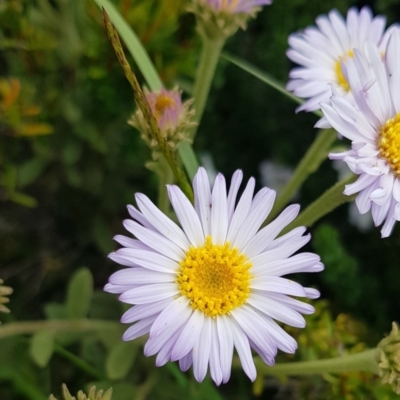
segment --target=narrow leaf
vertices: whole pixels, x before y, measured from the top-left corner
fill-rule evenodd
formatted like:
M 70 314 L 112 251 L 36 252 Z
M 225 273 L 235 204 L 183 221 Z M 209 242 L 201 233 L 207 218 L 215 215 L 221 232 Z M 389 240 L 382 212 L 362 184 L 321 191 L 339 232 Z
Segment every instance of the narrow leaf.
M 94 0 L 100 8 L 104 7 L 119 34 L 139 68 L 145 79 L 149 87 L 153 91 L 160 90 L 163 86 L 162 82 L 155 68 L 146 51 L 135 33 L 123 18 L 113 4 L 108 0 Z
M 222 53 L 222 57 L 229 61 L 235 65 L 249 73 L 263 82 L 264 82 L 278 91 L 282 93 L 290 99 L 299 104 L 303 104 L 305 102 L 300 98 L 287 91 L 284 84 L 275 78 L 270 75 L 247 62 L 241 59 L 226 53 Z M 313 113 L 319 117 L 323 116 L 320 111 L 314 111 Z

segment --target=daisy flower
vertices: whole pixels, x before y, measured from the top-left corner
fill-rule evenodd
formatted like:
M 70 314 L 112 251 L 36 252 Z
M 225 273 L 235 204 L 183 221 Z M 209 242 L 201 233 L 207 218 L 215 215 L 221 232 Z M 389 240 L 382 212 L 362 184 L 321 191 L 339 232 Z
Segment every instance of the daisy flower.
M 272 2 L 272 0 L 202 0 L 202 3 L 212 8 L 216 11 L 223 12 L 230 14 L 243 13 L 252 13 L 254 9 L 264 5 L 270 5 Z
M 353 59 L 342 63 L 344 74 L 354 96 L 354 101 L 341 97 L 333 87 L 333 95 L 330 101 L 320 105 L 325 117 L 338 133 L 352 142 L 351 150 L 336 154 L 330 154 L 331 159 L 344 161 L 355 174 L 360 176 L 355 183 L 346 186 L 344 193 L 349 196 L 358 193 L 356 204 L 361 214 L 371 211 L 375 226 L 383 224 L 381 231 L 382 237 L 389 237 L 396 221 L 400 220 L 400 70 L 399 66 L 400 54 L 400 29 L 394 29 L 389 39 L 383 61 L 379 47 L 370 42 L 366 42 L 364 51 L 355 49 Z
M 330 84 L 336 88 L 338 94 L 345 96 L 351 95 L 348 83 L 343 74 L 341 63 L 353 58 L 355 48 L 361 49 L 367 40 L 377 45 L 382 53 L 384 49 L 392 27 L 385 32 L 386 18 L 382 16 L 374 17 L 369 7 L 363 7 L 359 12 L 354 8 L 349 8 L 346 21 L 337 10 L 330 11 L 328 15 L 319 16 L 316 20 L 317 27 L 308 27 L 304 31 L 290 35 L 288 40 L 290 48 L 287 52 L 288 58 L 300 66 L 291 70 L 289 75 L 290 79 L 287 85 L 287 89 L 299 97 L 307 99 L 296 111 L 314 111 L 320 109 L 320 102 L 328 101 L 331 95 Z
M 256 15 L 260 11 L 262 6 L 268 5 L 272 4 L 272 0 L 192 0 L 189 4 L 187 10 L 195 14 L 197 21 L 197 28 L 201 35 L 213 39 L 224 37 L 226 38 L 234 34 L 238 28 L 246 29 L 248 20 Z
M 121 317 L 123 323 L 135 323 L 124 333 L 123 340 L 132 340 L 148 333 L 149 338 L 144 348 L 144 355 L 149 356 L 157 354 L 156 365 L 161 366 L 170 361 L 179 361 L 180 368 L 185 372 L 192 364 L 195 378 L 201 383 L 209 369 L 211 377 L 218 385 L 229 380 L 234 349 L 238 352 L 243 369 L 252 381 L 257 377 L 251 349 L 258 353 L 265 363 L 272 365 L 278 349 L 293 354 L 297 347 L 296 341 L 283 330 L 274 320 L 298 327 L 305 327 L 303 315 L 315 312 L 313 307 L 292 297 L 318 298 L 318 290 L 304 287 L 281 276 L 301 272 L 317 272 L 323 269 L 319 256 L 311 253 L 294 254 L 311 239 L 309 234 L 304 235 L 305 228 L 299 227 L 278 238 L 282 229 L 295 219 L 299 211 L 299 205 L 288 206 L 273 222 L 260 230 L 260 227 L 274 205 L 275 191 L 263 187 L 253 198 L 255 180 L 251 178 L 236 205 L 237 194 L 242 180 L 242 171 L 237 171 L 233 176 L 228 194 L 224 177 L 219 173 L 211 190 L 206 170 L 200 167 L 193 181 L 195 200 L 194 208 L 178 186 L 168 186 L 168 194 L 180 226 L 167 217 L 144 194 L 136 194 L 137 207 L 127 206 L 132 219 L 124 220 L 124 226 L 136 239 L 118 235 L 114 239 L 125 247 L 108 255 L 111 259 L 127 268 L 113 274 L 105 288 L 108 292 L 121 294 L 120 300 L 134 306 Z

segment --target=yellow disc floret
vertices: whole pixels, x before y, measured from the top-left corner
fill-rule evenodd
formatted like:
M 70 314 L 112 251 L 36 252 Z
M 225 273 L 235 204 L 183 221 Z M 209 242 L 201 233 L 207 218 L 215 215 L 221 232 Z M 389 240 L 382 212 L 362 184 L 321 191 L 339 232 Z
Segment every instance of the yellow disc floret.
M 157 96 L 155 104 L 155 116 L 157 120 L 159 120 L 167 108 L 175 108 L 176 106 L 175 100 L 170 96 L 168 94 L 162 93 Z
M 345 63 L 348 57 L 352 58 L 354 57 L 354 53 L 351 49 L 347 54 L 342 57 L 339 58 L 335 63 L 335 69 L 336 77 L 337 81 L 342 88 L 346 91 L 350 91 L 350 88 L 343 74 L 343 72 L 341 66 L 341 60 L 344 60 Z
M 379 155 L 387 161 L 390 166 L 393 173 L 398 177 L 400 177 L 400 112 L 395 117 L 387 121 L 380 131 L 378 141 Z
M 212 317 L 229 313 L 233 309 L 245 303 L 250 291 L 249 287 L 251 276 L 249 272 L 251 265 L 246 256 L 240 253 L 237 248 L 231 248 L 228 242 L 223 245 L 216 245 L 212 244 L 211 238 L 207 236 L 205 244 L 201 247 L 192 247 L 186 252 L 186 257 L 180 264 L 177 281 L 181 294 L 188 297 L 192 308 L 202 310 L 206 316 Z

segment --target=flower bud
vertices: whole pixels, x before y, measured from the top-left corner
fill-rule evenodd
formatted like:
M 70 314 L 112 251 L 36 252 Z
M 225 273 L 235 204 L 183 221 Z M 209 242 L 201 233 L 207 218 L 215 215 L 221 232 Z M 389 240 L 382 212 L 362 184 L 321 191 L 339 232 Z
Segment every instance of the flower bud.
M 197 26 L 200 34 L 212 39 L 222 37 L 226 38 L 234 34 L 238 28 L 246 29 L 248 20 L 253 17 L 261 10 L 261 6 L 271 4 L 273 0 L 193 0 L 188 7 L 188 11 L 195 14 L 197 21 Z
M 392 330 L 388 337 L 384 338 L 378 345 L 378 347 L 381 351 L 380 361 L 378 365 L 380 370 L 380 374 L 382 378 L 382 383 L 391 385 L 396 393 L 400 395 L 400 334 L 398 326 L 394 321 L 392 325 Z
M 144 91 L 147 100 L 158 125 L 162 136 L 167 140 L 169 145 L 174 149 L 180 141 L 189 141 L 188 136 L 188 129 L 196 124 L 192 120 L 195 112 L 189 108 L 194 100 L 189 100 L 183 103 L 181 99 L 181 92 L 176 88 L 170 91 L 163 88 L 159 91 L 151 92 L 146 89 Z M 141 111 L 137 110 L 128 123 L 139 130 L 142 138 L 153 151 L 153 158 L 158 158 L 160 153 L 158 149 L 158 143 L 151 131 Z

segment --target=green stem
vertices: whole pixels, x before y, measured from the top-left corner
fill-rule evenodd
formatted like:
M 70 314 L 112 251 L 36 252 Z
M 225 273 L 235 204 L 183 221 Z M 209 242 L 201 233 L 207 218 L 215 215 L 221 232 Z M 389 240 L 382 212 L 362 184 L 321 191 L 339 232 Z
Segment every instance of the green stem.
M 193 180 L 195 174 L 196 174 L 199 167 L 199 164 L 196 156 L 191 145 L 187 142 L 183 141 L 182 142 L 178 144 L 178 150 L 180 157 L 190 179 L 191 180 Z
M 63 357 L 82 370 L 92 377 L 97 379 L 102 380 L 106 379 L 104 375 L 99 371 L 84 360 L 67 350 L 61 346 L 56 344 L 54 349 L 56 353 Z
M 280 376 L 285 375 L 299 375 L 318 374 L 333 373 L 357 371 L 367 371 L 375 373 L 378 373 L 378 362 L 380 353 L 380 349 L 374 348 L 360 353 L 347 355 L 335 358 L 311 361 L 284 363 L 278 364 L 272 367 L 266 365 L 257 357 L 255 360 L 258 370 L 267 375 L 276 375 Z
M 190 131 L 190 138 L 192 142 L 196 135 L 197 129 L 202 117 L 214 75 L 221 51 L 224 45 L 226 38 L 222 36 L 217 38 L 211 39 L 205 35 L 201 35 L 202 41 L 202 47 L 199 64 L 197 69 L 194 90 L 193 94 L 194 96 L 195 121 L 198 124 Z
M 173 184 L 173 174 L 171 169 L 166 161 L 164 157 L 159 160 L 160 166 L 162 169 L 162 173 L 159 174 L 158 200 L 158 207 L 163 213 L 167 215 L 169 214 L 170 206 L 166 184 Z
M 293 175 L 282 191 L 279 195 L 269 216 L 266 223 L 270 222 L 283 208 L 306 179 L 311 174 L 317 170 L 321 163 L 325 160 L 333 142 L 336 140 L 336 131 L 332 129 L 328 129 L 320 132 L 316 137 L 314 141 L 298 165 Z
M 27 379 L 17 372 L 13 370 L 10 374 L 10 378 L 16 390 L 17 391 L 22 394 L 28 399 L 33 400 L 46 400 L 47 398 L 40 390 Z
M 157 141 L 159 148 L 167 161 L 176 179 L 177 183 L 192 203 L 194 201 L 193 190 L 184 172 L 178 163 L 174 153 L 165 137 L 161 133 L 157 122 L 151 110 L 147 100 L 127 60 L 117 32 L 108 15 L 103 7 L 103 16 L 108 36 L 127 79 L 133 90 L 134 97 L 138 107 L 141 111 L 154 137 Z
M 343 193 L 346 185 L 355 181 L 356 175 L 352 174 L 337 183 L 329 189 L 321 196 L 307 207 L 297 218 L 282 231 L 283 234 L 299 226 L 309 227 L 318 220 L 342 204 L 354 200 L 356 195 L 348 196 Z
M 63 332 L 68 331 L 72 332 L 109 331 L 123 332 L 124 327 L 118 322 L 99 320 L 75 319 L 68 320 L 58 320 L 36 321 L 16 322 L 0 325 L 0 340 L 10 336 L 35 333 L 40 331 Z

